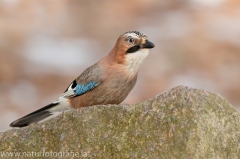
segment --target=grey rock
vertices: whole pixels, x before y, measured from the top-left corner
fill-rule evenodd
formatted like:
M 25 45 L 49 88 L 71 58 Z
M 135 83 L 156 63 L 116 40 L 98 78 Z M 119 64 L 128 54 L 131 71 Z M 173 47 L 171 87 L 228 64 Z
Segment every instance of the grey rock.
M 86 107 L 73 111 L 65 112 L 61 115 L 55 118 L 45 122 L 37 124 L 33 124 L 27 127 L 19 129 L 13 129 L 0 134 L 0 159 L 3 152 L 8 152 L 22 153 L 23 155 L 17 158 L 26 158 L 27 153 L 33 158 L 44 158 L 52 152 L 52 158 L 61 158 L 58 156 L 62 154 L 63 158 L 116 158 L 173 159 L 240 159 L 240 113 L 231 105 L 227 101 L 217 94 L 197 89 L 182 86 L 178 86 L 147 101 L 133 105 L 120 104 L 122 105 L 105 105 Z M 7 158 L 6 156 L 1 158 Z

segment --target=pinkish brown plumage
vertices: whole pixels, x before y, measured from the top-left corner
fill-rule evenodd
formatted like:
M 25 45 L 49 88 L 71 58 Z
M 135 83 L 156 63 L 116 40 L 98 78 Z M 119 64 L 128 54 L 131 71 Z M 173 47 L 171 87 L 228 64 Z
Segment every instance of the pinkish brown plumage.
M 65 110 L 75 109 L 87 106 L 97 105 L 104 104 L 118 104 L 122 102 L 127 96 L 130 92 L 136 83 L 137 79 L 138 70 L 141 64 L 148 54 L 150 49 L 154 47 L 154 44 L 148 41 L 147 37 L 143 34 L 137 31 L 129 31 L 120 36 L 111 52 L 95 64 L 91 66 L 87 69 L 78 77 L 72 82 L 64 93 L 60 96 L 58 100 L 40 109 L 17 120 L 10 124 L 11 127 L 22 127 L 27 126 L 32 123 L 38 122 L 46 118 L 56 112 L 61 112 Z

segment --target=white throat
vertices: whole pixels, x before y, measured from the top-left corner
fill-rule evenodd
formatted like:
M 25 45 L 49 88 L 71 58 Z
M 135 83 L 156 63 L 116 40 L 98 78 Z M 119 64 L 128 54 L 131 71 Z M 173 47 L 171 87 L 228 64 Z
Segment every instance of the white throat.
M 126 57 L 126 64 L 125 64 L 127 68 L 126 68 L 128 73 L 129 73 L 130 76 L 135 75 L 137 72 L 144 59 L 148 56 L 149 52 L 149 49 L 140 49 L 139 51 L 132 53 L 127 54 Z

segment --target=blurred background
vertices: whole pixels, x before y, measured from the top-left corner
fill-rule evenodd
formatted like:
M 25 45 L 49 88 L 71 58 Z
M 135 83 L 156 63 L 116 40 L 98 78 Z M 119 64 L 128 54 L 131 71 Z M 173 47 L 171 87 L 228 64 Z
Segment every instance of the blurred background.
M 145 33 L 156 46 L 151 52 L 140 68 L 138 81 L 134 89 L 123 103 L 137 103 L 149 99 L 162 92 L 179 85 L 183 85 L 203 89 L 220 94 L 240 111 L 240 0 L 170 0 L 166 1 L 152 0 L 113 1 L 109 0 L 102 1 L 94 0 L 89 1 L 69 0 L 23 0 L 0 0 L 0 111 L 0 131 L 6 131 L 11 122 L 48 104 L 59 97 L 67 87 L 81 72 L 107 54 L 113 47 L 119 35 L 130 30 L 137 30 Z

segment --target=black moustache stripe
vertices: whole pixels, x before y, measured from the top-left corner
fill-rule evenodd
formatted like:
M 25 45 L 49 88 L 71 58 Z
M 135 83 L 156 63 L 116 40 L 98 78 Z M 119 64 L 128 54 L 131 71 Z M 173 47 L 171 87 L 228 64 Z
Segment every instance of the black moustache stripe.
M 140 46 L 138 45 L 136 45 L 132 47 L 127 50 L 126 53 L 133 53 L 139 50 L 140 48 Z

